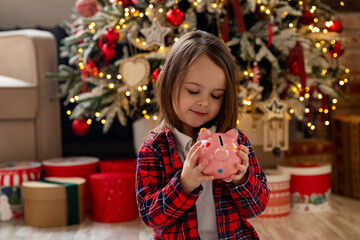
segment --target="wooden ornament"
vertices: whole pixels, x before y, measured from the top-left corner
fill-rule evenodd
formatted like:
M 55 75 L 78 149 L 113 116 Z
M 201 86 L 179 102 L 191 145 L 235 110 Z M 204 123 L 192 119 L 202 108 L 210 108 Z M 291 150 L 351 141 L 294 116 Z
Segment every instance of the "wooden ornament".
M 130 89 L 135 88 L 140 85 L 146 82 L 148 78 L 150 71 L 150 65 L 148 61 L 146 59 L 142 58 L 132 58 L 123 61 L 120 66 L 119 71 L 122 76 L 122 80 Z

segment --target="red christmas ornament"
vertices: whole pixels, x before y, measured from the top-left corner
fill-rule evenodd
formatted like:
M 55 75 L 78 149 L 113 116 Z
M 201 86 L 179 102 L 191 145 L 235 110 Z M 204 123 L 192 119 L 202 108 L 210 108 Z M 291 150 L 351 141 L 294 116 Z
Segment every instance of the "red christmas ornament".
M 158 68 L 157 68 L 153 71 L 152 76 L 152 82 L 156 82 L 158 78 L 159 74 L 161 70 Z
M 334 57 L 338 57 L 342 55 L 343 54 L 345 49 L 344 50 L 344 46 L 340 43 L 338 42 L 334 42 L 336 43 L 332 45 L 329 48 L 329 54 Z
M 315 16 L 316 15 L 308 10 L 307 10 L 303 12 L 303 15 L 300 21 L 301 23 L 305 25 L 309 25 L 313 23 Z
M 117 2 L 121 2 L 121 6 L 126 7 L 124 8 L 131 6 L 133 2 L 131 1 L 133 0 L 120 0 Z
M 78 14 L 83 17 L 90 17 L 94 15 L 98 10 L 98 8 L 96 0 L 77 0 L 75 4 L 75 7 Z
M 115 45 L 113 44 L 103 44 L 101 50 L 105 65 L 108 65 L 108 62 L 113 59 L 116 58 L 117 55 L 116 54 Z
M 94 77 L 98 75 L 99 71 L 99 69 L 95 62 L 91 60 L 87 62 L 84 68 L 84 70 L 87 76 L 94 76 Z
M 72 122 L 72 130 L 74 134 L 78 136 L 82 136 L 86 135 L 89 131 L 90 126 L 87 123 L 84 119 L 77 119 Z
M 342 31 L 343 27 L 340 21 L 334 20 L 332 22 L 331 20 L 331 25 L 327 27 L 327 30 L 331 32 L 335 32 L 340 33 Z
M 174 26 L 178 26 L 183 22 L 184 18 L 184 13 L 179 9 L 170 9 L 166 14 L 167 21 L 172 25 Z
M 105 31 L 105 38 L 108 44 L 115 44 L 119 38 L 119 34 L 118 34 L 117 30 L 110 28 Z

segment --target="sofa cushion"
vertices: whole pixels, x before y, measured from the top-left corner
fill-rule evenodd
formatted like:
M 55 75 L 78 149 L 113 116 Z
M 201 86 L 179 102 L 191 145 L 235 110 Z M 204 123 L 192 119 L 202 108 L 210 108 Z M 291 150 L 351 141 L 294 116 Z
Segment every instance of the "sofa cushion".
M 36 114 L 37 110 L 38 102 L 37 95 L 37 85 L 33 84 L 23 81 L 22 80 L 0 75 L 0 120 L 11 119 L 27 119 L 34 118 Z

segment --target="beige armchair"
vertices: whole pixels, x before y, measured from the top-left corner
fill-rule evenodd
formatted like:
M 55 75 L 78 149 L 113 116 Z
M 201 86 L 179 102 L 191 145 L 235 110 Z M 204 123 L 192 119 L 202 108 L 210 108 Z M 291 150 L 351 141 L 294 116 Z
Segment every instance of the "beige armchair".
M 49 32 L 29 29 L 30 30 L 22 30 L 6 31 L 0 32 L 0 142 L 0 162 L 15 161 L 41 161 L 50 158 L 61 156 L 61 125 L 58 101 L 50 101 L 56 95 L 56 82 L 45 77 L 45 72 L 55 72 L 57 69 L 57 46 L 53 35 Z

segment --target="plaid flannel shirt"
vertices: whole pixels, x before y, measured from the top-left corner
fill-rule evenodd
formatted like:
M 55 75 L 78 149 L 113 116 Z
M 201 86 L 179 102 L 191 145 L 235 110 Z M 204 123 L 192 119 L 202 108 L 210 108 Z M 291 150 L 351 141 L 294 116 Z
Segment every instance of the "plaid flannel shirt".
M 167 239 L 171 240 L 180 239 L 188 240 L 193 239 L 200 239 L 197 229 L 197 217 L 195 203 L 201 191 L 201 186 L 189 194 L 183 190 L 179 182 L 181 171 L 183 165 L 180 158 L 176 152 L 174 138 L 169 129 L 165 129 L 157 133 L 155 137 L 149 137 L 140 149 L 137 162 L 136 185 L 136 194 L 139 213 L 141 218 L 144 223 L 153 229 L 153 233 L 154 239 Z M 239 131 L 238 143 L 249 147 L 249 157 L 248 180 L 242 185 L 236 186 L 217 179 L 213 180 L 214 197 L 216 212 L 216 216 L 218 237 L 220 240 L 259 239 L 255 230 L 246 219 L 255 217 L 264 211 L 269 199 L 270 192 L 267 186 L 266 178 L 255 156 L 254 152 L 248 139 L 244 134 Z

